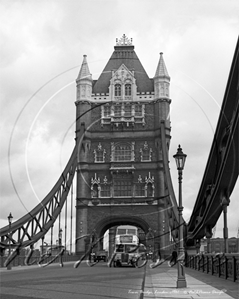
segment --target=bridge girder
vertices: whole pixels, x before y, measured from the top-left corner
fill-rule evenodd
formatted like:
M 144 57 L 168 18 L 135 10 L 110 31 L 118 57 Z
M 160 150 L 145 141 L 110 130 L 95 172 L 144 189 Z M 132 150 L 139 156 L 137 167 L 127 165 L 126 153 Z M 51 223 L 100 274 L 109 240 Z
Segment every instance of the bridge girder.
M 209 228 L 213 228 L 216 224 L 222 212 L 222 200 L 225 196 L 229 200 L 231 193 L 232 193 L 238 177 L 238 170 L 239 160 L 238 156 L 239 150 L 238 151 L 239 126 L 238 122 L 239 116 L 239 90 L 238 67 L 239 63 L 238 59 L 239 49 L 239 39 L 238 39 L 233 59 L 226 89 L 222 105 L 216 130 L 204 175 L 192 214 L 188 224 L 188 228 L 187 245 L 192 245 L 194 240 L 200 239 L 204 237 Z

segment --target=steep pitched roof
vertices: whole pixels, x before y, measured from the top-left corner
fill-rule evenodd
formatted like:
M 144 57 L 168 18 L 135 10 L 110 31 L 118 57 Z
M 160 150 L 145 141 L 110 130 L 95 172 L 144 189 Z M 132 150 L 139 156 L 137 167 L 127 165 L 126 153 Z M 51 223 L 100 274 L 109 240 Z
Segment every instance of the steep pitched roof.
M 114 47 L 114 51 L 100 76 L 97 80 L 93 82 L 93 93 L 108 93 L 109 91 L 108 89 L 110 84 L 110 80 L 112 77 L 112 70 L 116 71 L 123 63 L 130 71 L 134 71 L 134 75 L 136 80 L 137 90 L 139 92 L 153 92 L 154 88 L 153 80 L 149 78 L 141 63 L 134 50 L 134 46 L 130 45 L 122 45 Z
M 87 55 L 84 55 L 83 57 L 83 61 L 77 78 L 76 81 L 83 79 L 87 79 L 91 80 L 91 76 L 88 65 L 87 60 Z
M 160 52 L 160 57 L 158 65 L 156 70 L 155 77 L 155 78 L 158 77 L 168 77 L 166 78 L 170 79 L 165 63 L 163 58 L 163 54 L 164 53 Z

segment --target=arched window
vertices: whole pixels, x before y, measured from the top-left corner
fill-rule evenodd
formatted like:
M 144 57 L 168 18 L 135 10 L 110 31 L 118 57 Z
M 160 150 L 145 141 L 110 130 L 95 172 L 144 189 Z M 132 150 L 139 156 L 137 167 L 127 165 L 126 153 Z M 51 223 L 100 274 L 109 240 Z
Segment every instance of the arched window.
M 97 174 L 95 172 L 95 177 L 93 178 L 91 178 L 91 197 L 94 198 L 98 198 L 99 196 L 100 182 L 100 178 L 97 178 Z
M 155 190 L 154 183 L 154 176 L 151 176 L 151 175 L 150 171 L 148 177 L 146 175 L 145 179 L 145 183 L 146 183 L 145 187 L 147 191 L 147 197 L 154 197 L 154 188 Z
M 98 184 L 93 184 L 92 189 L 92 198 L 98 198 L 99 195 L 99 191 Z
M 153 187 L 152 183 L 148 183 L 147 186 L 147 197 L 152 197 L 153 195 Z
M 115 96 L 121 96 L 121 85 L 119 84 L 115 84 Z
M 125 96 L 131 96 L 131 84 L 126 84 L 125 87 Z

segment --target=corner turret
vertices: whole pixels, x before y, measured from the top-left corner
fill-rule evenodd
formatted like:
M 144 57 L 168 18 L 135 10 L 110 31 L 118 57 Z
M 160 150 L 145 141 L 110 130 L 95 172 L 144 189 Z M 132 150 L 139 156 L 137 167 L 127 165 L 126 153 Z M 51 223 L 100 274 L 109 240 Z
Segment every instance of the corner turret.
M 154 78 L 154 87 L 155 97 L 156 99 L 161 98 L 169 98 L 169 91 L 170 81 L 170 77 L 167 70 L 163 57 L 163 53 L 161 51 L 160 53 L 160 57 L 159 61 Z
M 155 125 L 156 127 L 160 127 L 161 121 L 165 122 L 166 130 L 170 130 L 170 105 L 171 101 L 169 92 L 170 84 L 170 77 L 167 70 L 163 57 L 163 53 L 161 51 L 160 53 L 160 57 L 154 78 L 153 77 L 154 85 L 154 99 L 157 103 L 155 110 L 156 117 L 155 120 Z
M 87 61 L 87 55 L 83 55 L 83 60 L 78 76 L 76 80 L 76 89 L 77 87 L 76 96 L 76 100 L 75 105 L 76 103 L 76 136 L 79 133 L 82 125 L 86 127 L 87 129 L 91 122 L 91 112 L 90 110 L 91 106 L 92 84 L 92 76 L 89 70 L 88 64 Z M 86 111 L 90 111 L 88 113 L 84 114 Z
M 77 101 L 91 100 L 92 88 L 92 77 L 90 73 L 87 61 L 87 55 L 83 55 L 83 60 L 79 74 L 76 80 L 77 92 Z

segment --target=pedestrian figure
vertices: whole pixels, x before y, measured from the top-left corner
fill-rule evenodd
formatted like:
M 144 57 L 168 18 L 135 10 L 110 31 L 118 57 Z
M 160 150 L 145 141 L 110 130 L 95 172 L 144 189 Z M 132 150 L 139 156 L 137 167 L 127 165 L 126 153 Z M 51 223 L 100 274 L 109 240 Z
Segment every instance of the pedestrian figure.
M 177 262 L 177 255 L 178 257 L 177 252 L 176 250 L 173 250 L 171 257 L 171 258 L 168 264 L 170 267 L 174 266 Z

